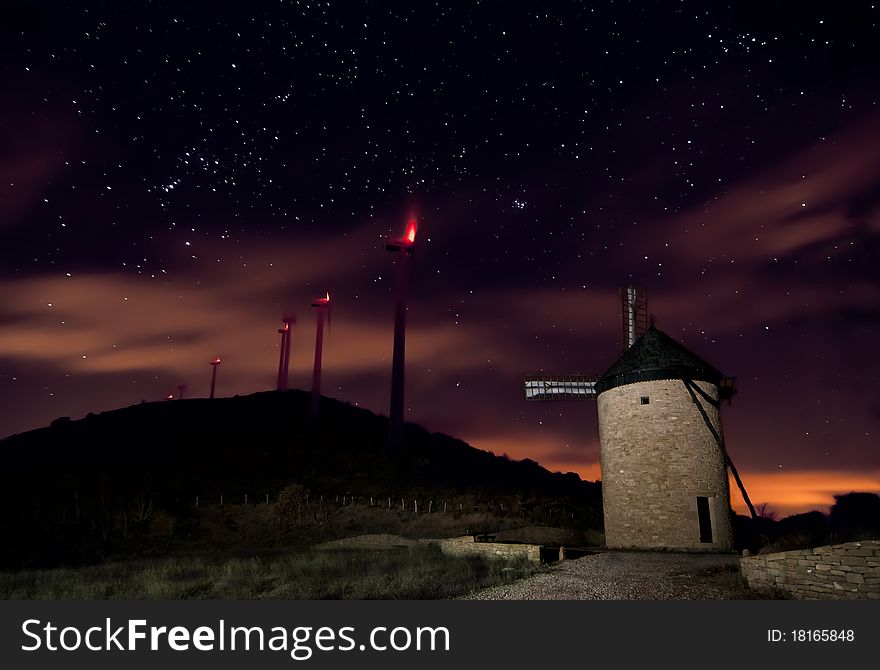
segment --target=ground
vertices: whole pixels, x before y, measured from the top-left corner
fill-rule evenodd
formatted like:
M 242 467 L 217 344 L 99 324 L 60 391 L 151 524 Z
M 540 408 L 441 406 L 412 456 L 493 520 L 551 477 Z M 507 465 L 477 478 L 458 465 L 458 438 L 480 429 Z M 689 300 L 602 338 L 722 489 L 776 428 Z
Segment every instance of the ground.
M 732 599 L 755 598 L 755 594 L 745 588 L 740 574 L 737 556 L 732 554 L 693 554 L 650 552 L 610 551 L 573 560 L 562 561 L 543 573 L 509 584 L 476 591 L 465 598 L 485 600 L 605 600 L 628 599 L 662 600 L 675 599 Z

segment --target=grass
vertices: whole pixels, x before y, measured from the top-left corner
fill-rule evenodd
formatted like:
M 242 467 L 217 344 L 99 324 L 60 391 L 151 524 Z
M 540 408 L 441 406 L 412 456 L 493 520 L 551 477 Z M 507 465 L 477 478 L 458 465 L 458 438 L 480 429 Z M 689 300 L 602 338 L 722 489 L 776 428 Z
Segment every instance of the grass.
M 435 599 L 455 597 L 477 589 L 511 582 L 538 572 L 540 567 L 526 561 L 510 561 L 471 557 L 446 556 L 434 545 L 425 544 L 393 551 L 359 550 L 320 551 L 304 550 L 267 556 L 239 557 L 173 556 L 154 559 L 116 562 L 70 569 L 61 568 L 0 573 L 0 598 L 52 600 L 101 599 Z

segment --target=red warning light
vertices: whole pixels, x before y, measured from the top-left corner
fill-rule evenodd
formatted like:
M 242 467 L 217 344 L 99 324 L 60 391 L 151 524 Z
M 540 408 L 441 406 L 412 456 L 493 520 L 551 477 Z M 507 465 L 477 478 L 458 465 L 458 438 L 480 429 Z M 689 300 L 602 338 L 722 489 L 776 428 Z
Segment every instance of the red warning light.
M 417 229 L 417 220 L 414 216 L 407 221 L 406 231 L 403 237 L 399 238 L 389 238 L 386 243 L 385 248 L 389 251 L 393 251 L 397 252 L 404 251 L 408 253 L 412 253 L 415 241 Z

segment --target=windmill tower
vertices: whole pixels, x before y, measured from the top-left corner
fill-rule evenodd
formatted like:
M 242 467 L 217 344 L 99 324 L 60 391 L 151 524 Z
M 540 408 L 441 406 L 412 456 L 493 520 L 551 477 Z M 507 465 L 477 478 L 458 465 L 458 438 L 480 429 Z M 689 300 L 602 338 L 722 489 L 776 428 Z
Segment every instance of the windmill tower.
M 719 371 L 659 329 L 647 325 L 646 301 L 642 289 L 627 287 L 621 290 L 623 353 L 602 376 L 527 374 L 524 385 L 526 400 L 597 399 L 606 547 L 613 548 L 673 549 L 691 551 L 728 551 L 732 545 L 731 511 L 727 471 L 729 467 L 754 517 L 753 507 L 725 447 L 720 417 L 720 402 L 734 395 L 733 378 L 725 378 Z

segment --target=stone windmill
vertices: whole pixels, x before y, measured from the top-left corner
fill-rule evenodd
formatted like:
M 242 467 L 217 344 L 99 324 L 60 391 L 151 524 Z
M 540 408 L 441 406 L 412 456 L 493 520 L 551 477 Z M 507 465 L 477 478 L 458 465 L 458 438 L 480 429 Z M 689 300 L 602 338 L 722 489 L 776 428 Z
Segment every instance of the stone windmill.
M 656 327 L 647 324 L 647 308 L 643 290 L 627 286 L 621 290 L 624 351 L 602 376 L 575 374 L 531 374 L 525 376 L 524 389 L 527 401 L 597 398 L 606 546 L 610 548 L 658 548 L 694 551 L 726 551 L 732 547 L 731 513 L 727 468 L 731 470 L 753 517 L 757 515 L 726 449 L 720 419 L 720 404 L 734 395 L 734 378 L 724 377 L 721 372 Z

